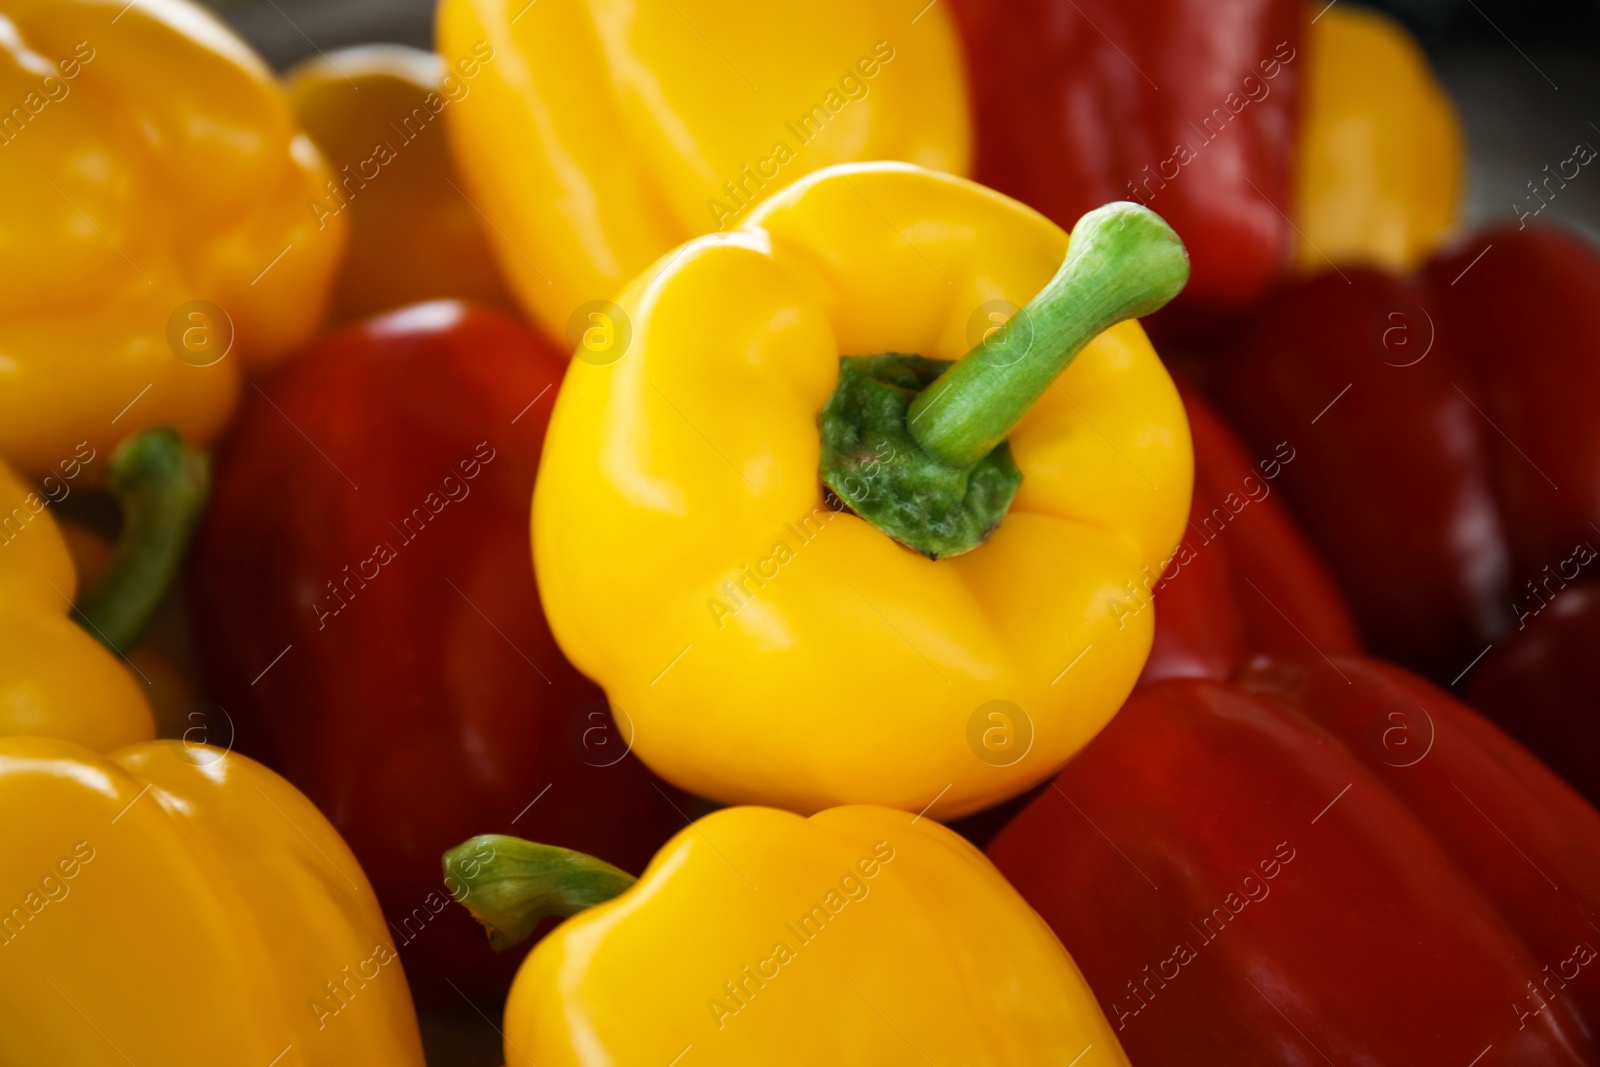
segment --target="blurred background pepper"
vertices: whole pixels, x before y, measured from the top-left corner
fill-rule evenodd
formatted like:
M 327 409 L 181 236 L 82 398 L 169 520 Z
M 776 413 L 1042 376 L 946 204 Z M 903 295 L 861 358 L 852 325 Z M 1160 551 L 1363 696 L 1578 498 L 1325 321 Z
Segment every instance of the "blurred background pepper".
M 448 63 L 478 69 L 472 93 L 453 106 L 449 130 L 467 195 L 496 235 L 492 246 L 529 316 L 552 338 L 563 337 L 581 304 L 610 298 L 658 257 L 696 235 L 733 227 L 753 203 L 808 173 L 843 161 L 900 160 L 964 175 L 968 165 L 968 116 L 959 54 L 946 7 L 932 4 L 919 15 L 894 0 L 818 0 L 799 13 L 718 0 L 692 5 L 644 4 L 623 13 L 593 2 L 533 5 L 516 0 L 442 0 L 437 15 L 438 50 Z
M 247 374 L 298 347 L 317 326 L 343 242 L 342 219 L 319 221 L 306 207 L 330 176 L 320 154 L 302 133 L 267 66 L 221 22 L 188 0 L 157 0 L 122 7 L 84 0 L 19 0 L 0 17 L 0 111 L 0 198 L 10 205 L 0 247 L 0 454 L 25 471 L 43 475 L 84 441 L 105 456 L 123 436 L 149 426 L 172 425 L 188 440 L 204 443 L 220 432 Z
M 476 831 L 498 828 L 600 853 L 635 872 L 685 819 L 628 750 L 632 735 L 613 723 L 601 693 L 562 658 L 541 615 L 527 541 L 528 510 L 545 427 L 566 360 L 525 328 L 496 313 L 446 301 L 410 307 L 330 335 L 249 396 L 218 458 L 217 495 L 196 544 L 191 601 L 211 695 L 236 721 L 240 750 L 257 755 L 303 789 L 343 834 L 372 879 L 421 1002 L 458 1004 L 463 996 L 502 994 L 519 956 L 483 962 L 481 934 L 441 890 L 437 854 Z
M 1291 285 L 1270 300 L 1227 354 L 1210 367 L 1209 387 L 1257 451 L 1294 438 L 1302 456 L 1281 479 L 1284 494 L 1347 591 L 1371 648 L 1454 687 L 1475 669 L 1496 675 L 1510 672 L 1528 683 L 1530 700 L 1491 697 L 1486 703 L 1505 728 L 1594 796 L 1600 795 L 1600 755 L 1583 741 L 1597 729 L 1593 695 L 1571 687 L 1590 667 L 1569 639 L 1521 639 L 1533 626 L 1550 633 L 1568 630 L 1584 605 L 1556 610 L 1562 590 L 1600 579 L 1600 427 L 1591 410 L 1600 380 L 1600 256 L 1591 245 L 1553 227 L 1536 224 L 1479 232 L 1410 279 L 1354 268 Z

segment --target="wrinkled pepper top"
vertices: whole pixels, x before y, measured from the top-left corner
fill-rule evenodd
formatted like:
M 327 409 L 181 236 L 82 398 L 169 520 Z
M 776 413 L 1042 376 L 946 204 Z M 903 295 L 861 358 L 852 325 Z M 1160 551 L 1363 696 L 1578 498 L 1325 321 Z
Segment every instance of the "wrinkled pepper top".
M 734 228 L 758 200 L 807 173 L 846 161 L 892 159 L 965 174 L 969 150 L 966 90 L 955 33 L 943 4 L 918 12 L 889 0 L 819 0 L 800 12 L 722 1 L 632 5 L 600 0 L 530 5 L 523 0 L 444 0 L 438 9 L 437 38 L 446 63 L 482 61 L 469 95 L 449 107 L 449 129 L 469 197 L 495 235 L 491 241 L 527 312 L 554 337 L 563 337 L 574 312 L 587 302 L 608 299 L 660 255 L 694 235 Z
M 299 130 L 266 65 L 212 15 L 185 0 L 144 0 L 130 5 L 90 0 L 19 0 L 0 17 L 0 196 L 9 206 L 0 232 L 0 454 L 30 472 L 50 469 L 84 439 L 104 454 L 125 434 L 164 423 L 203 443 L 219 431 L 249 370 L 290 351 L 312 332 L 322 312 L 323 292 L 342 246 L 343 220 L 320 226 L 309 201 L 326 195 L 327 172 L 317 150 Z
M 309 1067 L 422 1067 L 422 1053 L 409 991 L 377 901 L 353 855 L 318 810 L 287 781 L 250 759 L 201 742 L 159 741 L 133 745 L 105 757 L 55 738 L 0 738 L 0 810 L 29 813 L 0 827 L 0 898 L 8 910 L 0 927 L 0 994 L 11 1013 L 0 1054 L 9 1063 L 61 1062 L 90 1067 L 136 1064 L 303 1064 Z
M 997 803 L 1054 772 L 1110 718 L 1132 687 L 1149 651 L 1154 616 L 1146 594 L 1185 525 L 1193 472 L 1190 440 L 1179 395 L 1137 322 L 1117 324 L 1086 346 L 1008 437 L 1022 481 L 1010 512 L 976 551 L 936 561 L 908 550 L 853 514 L 829 509 L 818 479 L 818 416 L 839 378 L 840 356 L 898 352 L 954 360 L 981 338 L 993 309 L 1027 303 L 1063 263 L 1068 235 L 1029 208 L 965 180 L 889 162 L 832 168 L 775 195 L 731 233 L 698 238 L 658 264 L 620 295 L 608 349 L 580 348 L 555 406 L 536 491 L 532 533 L 543 601 L 555 636 L 574 664 L 603 685 L 636 752 L 657 772 L 698 795 L 812 811 L 840 803 L 875 803 L 951 816 Z
M 682 1063 L 749 1064 L 921 1065 L 929 1062 L 1114 1067 L 1128 1063 L 1074 962 L 1042 922 L 973 846 L 933 821 L 881 808 L 848 806 L 805 818 L 760 807 L 718 811 L 681 832 L 660 851 L 640 881 L 621 896 L 569 920 L 536 947 L 518 974 L 505 1006 L 507 1062 L 628 1067 Z

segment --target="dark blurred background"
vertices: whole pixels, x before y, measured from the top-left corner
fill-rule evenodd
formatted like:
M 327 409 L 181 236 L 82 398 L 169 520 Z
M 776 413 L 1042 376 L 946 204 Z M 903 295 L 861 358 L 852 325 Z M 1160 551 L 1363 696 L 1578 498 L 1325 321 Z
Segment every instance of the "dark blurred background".
M 1379 8 L 1403 21 L 1427 46 L 1440 77 L 1453 94 L 1463 114 L 1472 158 L 1468 209 L 1470 224 L 1516 217 L 1511 204 L 1527 195 L 1527 182 L 1539 176 L 1544 166 L 1566 160 L 1580 141 L 1600 147 L 1600 0 L 1389 0 L 1361 5 Z M 433 0 L 211 0 L 213 4 L 279 69 L 315 52 L 381 39 L 425 47 L 431 46 Z M 1600 175 L 1583 177 L 1570 183 L 1541 215 L 1541 220 L 1561 219 L 1600 240 Z

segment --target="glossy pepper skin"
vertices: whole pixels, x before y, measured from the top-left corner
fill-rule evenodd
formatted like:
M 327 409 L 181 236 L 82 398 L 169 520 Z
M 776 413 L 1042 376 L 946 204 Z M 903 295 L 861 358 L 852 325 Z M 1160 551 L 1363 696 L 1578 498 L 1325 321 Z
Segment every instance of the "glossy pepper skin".
M 1298 440 L 1301 456 L 1281 481 L 1287 499 L 1338 577 L 1374 650 L 1451 684 L 1481 655 L 1525 628 L 1563 586 L 1590 580 L 1600 536 L 1600 428 L 1588 408 L 1600 385 L 1600 369 L 1587 355 L 1600 341 L 1600 255 L 1574 236 L 1536 225 L 1481 232 L 1410 279 L 1354 268 L 1290 286 L 1273 298 L 1215 368 L 1208 387 L 1255 449 L 1282 439 Z
M 406 46 L 382 43 L 341 49 L 305 60 L 284 75 L 285 90 L 297 117 L 339 178 L 339 196 L 319 197 L 324 211 L 348 215 L 349 241 L 336 278 L 329 314 L 330 325 L 342 325 L 381 312 L 428 299 L 455 298 L 511 309 L 515 305 L 488 248 L 493 233 L 461 192 L 444 128 L 454 106 L 471 93 L 474 82 L 462 69 L 448 68 L 438 55 Z
M 1156 607 L 1153 645 L 1139 682 L 1144 684 L 1171 677 L 1229 678 L 1255 654 L 1292 654 L 1315 648 L 1331 654 L 1360 651 L 1360 641 L 1352 613 L 1324 564 L 1274 492 L 1277 480 L 1299 455 L 1287 440 L 1255 460 L 1215 409 L 1194 390 L 1180 385 L 1195 454 L 1195 485 L 1187 527 L 1167 569 L 1145 588 L 1142 582 L 1136 592 Z
M 0 806 L 30 816 L 5 821 L 0 886 L 7 911 L 0 925 L 0 987 L 10 1019 L 0 1039 L 0 1057 L 9 1063 L 155 1064 L 271 1063 L 421 1067 L 422 1052 L 406 980 L 371 889 L 355 859 L 320 812 L 287 782 L 255 762 L 217 747 L 173 741 L 146 742 L 102 756 L 66 741 L 15 736 L 0 741 Z
M 909 1065 L 936 1062 L 1024 1065 L 1059 1063 L 1126 1065 L 1127 1060 L 1071 958 L 980 852 L 941 825 L 900 811 L 853 805 L 806 818 L 767 808 L 733 808 L 713 813 L 677 834 L 658 854 L 638 883 L 617 897 L 571 918 L 534 949 L 512 986 L 504 1015 L 507 1063 L 646 1067 L 685 1054 L 707 1064 Z
M 241 747 L 280 770 L 326 812 L 368 870 L 422 1000 L 460 1000 L 447 978 L 468 994 L 502 992 L 516 960 L 484 968 L 479 936 L 439 886 L 438 853 L 484 827 L 541 835 L 555 844 L 603 852 L 636 872 L 683 820 L 626 748 L 600 693 L 560 656 L 540 611 L 526 540 L 527 509 L 545 426 L 565 361 L 524 327 L 496 313 L 446 301 L 414 306 L 328 336 L 248 399 L 219 457 L 216 498 L 198 538 L 190 577 L 196 632 L 214 698 L 237 724 Z
M 17 104 L 0 133 L 0 190 L 11 221 L 0 236 L 0 422 L 0 454 L 24 470 L 41 474 L 72 454 L 82 439 L 106 455 L 121 437 L 147 426 L 172 425 L 189 441 L 206 443 L 220 431 L 248 374 L 296 348 L 314 330 L 344 237 L 341 220 L 320 229 L 306 203 L 330 176 L 314 146 L 303 136 L 265 63 L 215 17 L 187 0 L 152 0 L 127 7 L 104 0 L 23 0 L 8 5 L 0 30 L 0 92 Z
M 154 737 L 154 720 L 143 689 L 132 668 L 72 619 L 72 605 L 78 589 L 78 575 L 49 503 L 70 495 L 73 483 L 96 456 L 95 448 L 84 441 L 40 486 L 28 484 L 0 460 L 0 736 L 43 735 L 68 740 L 102 753 Z
M 1412 268 L 1449 234 L 1456 220 L 1466 166 L 1459 121 L 1418 47 L 1401 26 L 1377 13 L 1284 0 L 1049 0 L 954 0 L 974 97 L 975 178 L 1035 207 L 1063 226 L 1109 198 L 1134 198 L 1167 217 L 1192 252 L 1194 277 L 1171 311 L 1152 320 L 1166 331 L 1191 329 L 1211 312 L 1241 309 L 1262 295 L 1297 263 L 1304 270 L 1327 270 L 1328 261 Z
M 1354 1062 L 1466 1063 L 1486 1049 L 1517 1064 L 1593 1064 L 1600 994 L 1587 971 L 1600 961 L 1592 921 L 1600 899 L 1600 816 L 1556 776 L 1484 719 L 1426 682 L 1375 660 L 1307 655 L 1254 662 L 1234 683 L 1177 679 L 1139 690 L 1115 721 L 989 847 L 994 863 L 1051 924 L 1083 969 L 1132 1060 L 1172 1064 L 1315 1062 L 1323 1056 Z
M 1325 271 L 1331 262 L 1341 265 L 1368 265 L 1394 271 L 1413 270 L 1456 231 L 1466 176 L 1466 154 L 1460 121 L 1446 91 L 1435 79 L 1420 45 L 1394 19 L 1370 9 L 1344 5 L 1320 8 L 1308 31 L 1302 95 L 1304 99 L 1294 198 L 1297 233 L 1296 264 L 1301 271 Z
M 493 246 L 528 315 L 550 335 L 576 346 L 568 322 L 590 301 L 608 300 L 660 256 L 694 236 L 739 225 L 752 203 L 804 175 L 833 164 L 863 160 L 902 160 L 963 175 L 969 163 L 967 104 L 957 42 L 945 6 L 935 5 L 914 18 L 893 0 L 822 0 L 803 9 L 755 8 L 728 0 L 631 4 L 626 11 L 593 1 L 528 7 L 514 0 L 445 0 L 436 17 L 439 50 L 448 62 L 483 61 L 471 95 L 451 107 L 449 128 L 467 193 L 500 238 Z
M 842 355 L 899 352 L 953 360 L 967 350 L 993 301 L 1027 302 L 1062 264 L 1068 237 L 1033 211 L 968 181 L 899 164 L 865 164 L 817 173 L 767 200 L 736 232 L 694 240 L 618 297 L 632 341 L 620 355 L 581 349 L 561 389 L 537 486 L 532 530 L 545 607 L 560 645 L 637 727 L 636 751 L 656 772 L 693 793 L 731 802 L 760 801 L 807 813 L 841 802 L 871 802 L 952 817 L 996 803 L 1049 775 L 1104 723 L 1132 687 L 1148 651 L 1153 612 L 1127 610 L 1127 584 L 1163 567 L 1185 519 L 1193 468 L 1178 392 L 1136 322 L 1118 324 L 1090 343 L 1025 415 L 1008 440 L 1023 481 L 1010 512 L 977 550 L 936 561 L 908 550 L 851 513 L 829 510 L 818 482 L 818 415 L 835 387 Z M 1032 744 L 1005 767 L 979 758 L 987 704 L 996 700 Z
M 1236 308 L 1262 294 L 1287 268 L 1294 244 L 1292 213 L 1306 14 L 1302 0 L 1144 0 L 954 0 L 973 92 L 977 180 L 1025 202 L 1065 227 L 1085 211 L 1108 200 L 1138 199 L 1170 221 L 1190 250 L 1195 271 L 1181 305 Z

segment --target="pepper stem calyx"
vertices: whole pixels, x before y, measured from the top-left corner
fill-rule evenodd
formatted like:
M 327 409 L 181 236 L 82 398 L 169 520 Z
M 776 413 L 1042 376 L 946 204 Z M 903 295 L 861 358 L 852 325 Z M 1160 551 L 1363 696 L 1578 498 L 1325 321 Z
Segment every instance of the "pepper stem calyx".
M 842 358 L 839 384 L 819 419 L 822 439 L 821 480 L 842 502 L 890 536 L 934 559 L 976 549 L 1003 518 L 1022 480 L 1004 440 L 1034 402 L 1092 339 L 1121 321 L 1150 314 L 1174 298 L 1188 281 L 1189 261 L 1184 245 L 1166 222 L 1142 205 L 1117 201 L 1085 214 L 1074 227 L 1064 263 L 1041 292 L 954 364 L 900 353 Z

